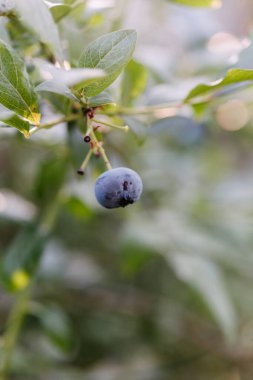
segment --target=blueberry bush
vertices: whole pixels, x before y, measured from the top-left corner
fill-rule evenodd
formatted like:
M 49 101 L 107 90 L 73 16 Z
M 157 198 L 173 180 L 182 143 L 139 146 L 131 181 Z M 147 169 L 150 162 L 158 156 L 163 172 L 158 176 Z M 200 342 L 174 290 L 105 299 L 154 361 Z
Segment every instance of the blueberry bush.
M 1 334 L 0 357 L 0 379 L 35 380 L 65 379 L 110 380 L 126 379 L 137 380 L 243 380 L 252 379 L 253 334 L 253 309 L 251 300 L 252 270 L 252 182 L 252 95 L 253 71 L 250 27 L 253 19 L 253 7 L 250 0 L 237 4 L 228 0 L 118 0 L 0 0 L 0 318 Z

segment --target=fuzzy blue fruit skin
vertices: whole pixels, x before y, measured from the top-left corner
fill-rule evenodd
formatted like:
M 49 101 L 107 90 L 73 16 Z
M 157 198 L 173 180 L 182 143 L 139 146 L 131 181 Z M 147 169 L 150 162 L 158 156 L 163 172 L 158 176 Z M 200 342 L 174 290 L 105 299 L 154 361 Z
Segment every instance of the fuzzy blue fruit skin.
M 139 175 L 134 171 L 128 168 L 124 167 L 119 167 L 107 171 L 100 175 L 97 180 L 95 186 L 95 195 L 98 202 L 104 207 L 109 209 L 121 207 L 125 207 L 130 204 L 135 203 L 140 197 L 142 192 L 143 186 L 142 181 Z

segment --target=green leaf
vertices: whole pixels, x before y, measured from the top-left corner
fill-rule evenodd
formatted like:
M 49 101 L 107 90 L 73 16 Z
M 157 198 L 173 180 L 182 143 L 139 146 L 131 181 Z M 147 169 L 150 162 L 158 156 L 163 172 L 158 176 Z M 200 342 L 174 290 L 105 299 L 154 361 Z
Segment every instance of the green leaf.
M 212 262 L 209 259 L 195 255 L 177 253 L 179 254 L 171 255 L 168 258 L 176 273 L 179 278 L 197 290 L 202 296 L 223 332 L 228 339 L 234 338 L 236 329 L 236 318 L 235 311 L 223 280 L 222 274 L 217 266 Z
M 75 0 L 64 0 L 64 4 L 68 5 L 72 5 L 77 1 Z
M 208 106 L 208 102 L 200 102 L 202 103 L 198 103 L 192 104 L 192 110 L 193 108 L 195 118 L 198 120 L 202 119 L 203 116 Z
M 58 30 L 51 13 L 49 9 L 43 0 L 16 0 L 15 5 L 22 22 L 29 29 L 38 36 L 39 40 L 48 46 L 52 51 L 57 58 L 61 61 L 62 55 L 60 40 Z
M 50 103 L 53 109 L 58 112 L 66 116 L 70 114 L 71 110 L 71 105 L 73 101 L 72 101 L 67 97 L 63 94 L 61 95 L 56 93 L 50 92 L 45 91 L 44 96 Z
M 62 309 L 55 305 L 46 306 L 38 305 L 36 303 L 34 313 L 38 318 L 40 322 L 43 327 L 46 334 L 51 343 L 58 349 L 64 352 L 68 351 L 72 348 L 73 342 L 73 337 L 71 325 L 70 321 L 66 314 Z
M 1 270 L 2 278 L 6 287 L 10 290 L 20 290 L 28 284 L 30 278 L 36 270 L 46 241 L 46 237 L 44 233 L 42 233 L 37 224 L 28 224 L 13 241 L 7 251 L 2 263 Z
M 0 17 L 0 40 L 4 41 L 6 44 L 10 44 L 10 39 L 6 26 L 7 22 L 8 24 L 8 19 L 4 17 Z
M 2 105 L 35 124 L 39 123 L 40 118 L 36 94 L 29 81 L 25 66 L 22 60 L 17 56 L 15 52 L 8 47 L 3 41 L 0 41 L 0 102 Z
M 124 116 L 123 119 L 126 125 L 128 125 L 131 131 L 135 137 L 138 144 L 142 145 L 147 137 L 147 128 L 148 126 L 141 120 L 135 117 L 129 116 Z
M 103 92 L 97 95 L 98 96 L 91 97 L 87 99 L 87 107 L 95 107 L 107 105 L 115 105 L 115 103 L 112 99 L 106 92 Z
M 54 81 L 45 81 L 37 86 L 35 89 L 38 92 L 49 92 L 61 95 L 63 95 L 73 101 L 78 101 L 78 100 L 72 93 L 67 86 L 66 86 L 60 82 Z
M 132 242 L 127 242 L 123 247 L 120 256 L 121 271 L 126 275 L 130 277 L 135 275 L 139 273 L 144 266 L 155 256 L 154 251 L 148 247 L 140 244 L 136 244 Z
M 206 7 L 219 8 L 222 4 L 221 0 L 168 0 L 171 2 L 183 5 L 195 7 Z
M 93 28 L 98 27 L 102 25 L 105 19 L 105 15 L 103 15 L 100 13 L 95 13 L 90 16 L 90 17 L 87 21 L 87 25 L 89 28 Z
M 84 86 L 86 86 L 95 81 L 99 81 L 102 78 L 104 78 L 105 74 L 103 70 L 95 69 L 80 69 L 76 68 L 78 69 L 73 69 L 65 71 L 64 70 L 60 70 L 64 73 L 61 77 L 61 81 L 67 86 L 71 88 L 72 87 L 76 89 L 81 88 Z
M 58 68 L 51 64 L 47 62 L 40 59 L 35 60 L 35 65 L 39 68 L 40 72 L 42 78 L 48 81 L 53 81 L 61 84 L 68 87 L 77 89 L 89 84 L 100 79 L 100 78 L 104 78 L 105 74 L 104 70 L 96 69 L 76 68 L 67 70 L 60 68 Z
M 91 208 L 85 204 L 82 200 L 75 196 L 70 196 L 68 199 L 67 197 L 64 203 L 65 208 L 76 218 L 79 219 L 89 219 L 93 214 L 93 212 Z
M 64 182 L 67 170 L 66 169 L 67 163 L 66 158 L 63 154 L 59 156 L 56 154 L 48 158 L 43 161 L 38 169 L 37 176 L 35 180 L 34 195 L 41 207 L 48 205 L 51 200 L 54 199 L 59 190 L 62 186 Z
M 105 77 L 96 81 L 90 85 L 84 87 L 84 95 L 88 97 L 97 95 L 110 85 L 119 75 L 131 58 L 135 47 L 137 35 L 135 30 L 122 30 L 113 32 L 100 37 L 89 45 L 86 51 L 83 52 L 80 58 L 79 65 L 82 67 L 103 69 L 106 73 Z
M 131 106 L 133 102 L 144 90 L 147 84 L 148 74 L 146 68 L 141 64 L 133 60 L 131 60 L 128 64 L 125 69 L 122 83 L 121 94 L 121 99 L 122 105 Z
M 70 13 L 72 9 L 69 5 L 63 4 L 56 4 L 52 3 L 49 8 L 53 17 L 55 22 L 57 23 L 58 22 L 65 17 Z
M 15 128 L 19 130 L 24 136 L 28 138 L 29 137 L 29 133 L 30 125 L 28 121 L 22 119 L 17 115 L 12 112 L 8 111 L 4 112 L 1 112 L 0 115 L 0 121 L 7 125 Z
M 241 87 L 245 86 L 245 87 L 252 83 L 253 79 L 253 70 L 239 69 L 232 69 L 227 72 L 226 76 L 222 79 L 213 83 L 207 85 L 205 84 L 200 84 L 193 88 L 187 96 L 184 101 L 186 103 L 194 99 L 197 103 L 202 102 L 206 99 L 205 98 L 224 88 L 228 86 L 236 85 L 241 83 L 242 85 Z

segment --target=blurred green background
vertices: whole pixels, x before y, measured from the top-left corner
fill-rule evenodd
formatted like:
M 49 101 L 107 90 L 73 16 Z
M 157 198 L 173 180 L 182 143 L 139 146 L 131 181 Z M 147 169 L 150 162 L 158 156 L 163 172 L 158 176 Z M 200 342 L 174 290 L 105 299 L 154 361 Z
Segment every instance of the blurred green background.
M 25 262 L 28 255 L 41 258 L 34 285 L 33 295 L 13 357 L 11 379 L 62 380 L 253 380 L 253 287 L 252 224 L 253 209 L 252 86 L 222 91 L 199 108 L 175 107 L 197 83 L 218 80 L 231 67 L 253 68 L 251 38 L 253 22 L 253 5 L 251 0 L 225 1 L 220 9 L 205 9 L 185 7 L 162 0 L 97 1 L 91 0 L 58 23 L 63 43 L 69 55 L 68 60 L 74 64 L 85 46 L 101 34 L 122 28 L 135 28 L 139 34 L 134 58 L 145 67 L 143 92 L 132 103 L 133 107 L 152 107 L 158 104 L 173 104 L 153 112 L 121 116 L 131 129 L 129 134 L 114 130 L 104 134 L 106 151 L 114 166 L 128 166 L 140 173 L 144 184 L 143 196 L 138 204 L 119 210 L 103 210 L 96 202 L 93 189 L 96 178 L 104 169 L 99 159 L 93 158 L 85 176 L 77 177 L 76 171 L 87 150 L 78 127 L 61 124 L 47 131 L 42 131 L 28 140 L 10 128 L 0 128 L 0 250 L 3 268 L 19 268 L 20 261 Z M 27 281 L 23 274 L 15 271 L 14 285 L 10 288 L 3 273 L 0 295 L 0 329 L 4 331 L 10 310 L 17 298 L 12 289 Z M 119 104 L 127 103 L 122 77 L 111 88 L 112 99 Z M 45 99 L 40 103 L 45 123 L 60 113 L 61 98 L 57 112 Z M 46 239 L 37 235 L 37 221 L 41 215 L 50 234 Z M 9 25 L 7 31 L 12 39 L 15 33 Z M 28 269 L 32 271 L 34 265 L 29 260 Z M 56 211 L 55 224 L 50 223 Z

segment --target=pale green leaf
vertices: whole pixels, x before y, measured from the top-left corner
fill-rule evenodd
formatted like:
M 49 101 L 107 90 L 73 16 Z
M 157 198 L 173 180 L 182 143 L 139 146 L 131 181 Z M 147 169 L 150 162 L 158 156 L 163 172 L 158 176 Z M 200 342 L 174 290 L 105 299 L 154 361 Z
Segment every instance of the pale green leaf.
M 128 125 L 131 131 L 135 137 L 137 142 L 141 145 L 145 140 L 147 137 L 147 131 L 148 129 L 146 124 L 141 120 L 135 117 L 129 116 L 124 116 L 123 121 L 124 119 L 125 124 Z
M 50 80 L 52 81 L 47 81 L 43 82 L 36 87 L 35 90 L 38 92 L 49 92 L 61 95 L 63 95 L 73 101 L 78 101 L 78 100 L 72 93 L 67 86 L 62 83 L 58 81 Z
M 143 65 L 138 62 L 131 60 L 128 64 L 125 69 L 122 83 L 121 94 L 121 98 L 122 104 L 128 106 L 132 105 L 133 100 L 137 98 L 144 90 L 147 84 L 148 74 L 146 69 Z
M 47 306 L 36 304 L 33 313 L 37 316 L 41 323 L 43 327 L 48 338 L 55 347 L 63 351 L 69 351 L 72 345 L 72 330 L 71 326 L 70 321 L 65 313 L 62 309 L 57 306 L 53 305 Z
M 0 17 L 0 40 L 4 41 L 6 44 L 10 44 L 10 38 L 8 33 L 7 28 L 8 19 L 5 17 Z
M 178 253 L 179 254 L 169 255 L 168 258 L 176 273 L 179 278 L 197 290 L 202 296 L 204 301 L 208 306 L 214 317 L 227 338 L 230 339 L 234 338 L 236 329 L 236 317 L 234 308 L 227 290 L 221 273 L 215 263 L 206 258 L 194 255 Z
M 64 0 L 64 4 L 68 5 L 72 5 L 77 1 L 75 0 Z
M 220 8 L 222 4 L 221 0 L 169 0 L 170 2 L 188 6 L 195 7 L 205 7 Z
M 43 0 L 15 0 L 15 6 L 21 18 L 22 23 L 29 29 L 38 36 L 39 40 L 45 44 L 50 47 L 55 56 L 60 60 L 62 59 L 62 54 L 60 40 L 58 30 L 51 13 L 48 7 Z
M 116 103 L 112 100 L 112 98 L 105 92 L 103 92 L 93 97 L 88 98 L 87 101 L 87 107 L 95 107 L 107 105 L 112 105 Z
M 17 115 L 10 111 L 5 111 L 7 112 L 0 112 L 0 121 L 9 126 L 13 127 L 17 129 L 22 133 L 23 133 L 25 137 L 29 137 L 29 133 L 30 125 L 28 121 L 24 120 Z
M 185 99 L 185 103 L 193 100 L 199 102 L 204 102 L 205 98 L 222 89 L 228 86 L 236 85 L 237 84 L 241 84 L 247 86 L 253 83 L 253 70 L 239 69 L 230 69 L 224 78 L 210 84 L 200 84 L 193 88 L 190 92 Z
M 76 196 L 71 196 L 67 198 L 66 199 L 64 203 L 65 207 L 69 212 L 75 216 L 75 218 L 82 219 L 89 219 L 93 214 L 93 212 L 91 208 L 79 198 Z
M 137 36 L 136 31 L 132 30 L 122 30 L 114 32 L 102 36 L 90 44 L 86 50 L 81 55 L 79 63 L 81 67 L 102 69 L 106 71 L 106 76 L 102 79 L 100 79 L 89 85 L 84 87 L 84 92 L 85 96 L 89 97 L 97 95 L 110 85 L 118 76 L 127 64 L 131 58 L 134 50 Z
M 8 47 L 3 41 L 0 41 L 0 102 L 2 105 L 35 124 L 38 124 L 40 118 L 36 94 L 33 89 L 29 81 L 27 73 L 23 61 L 17 56 L 15 52 Z
M 51 64 L 40 59 L 33 61 L 40 71 L 41 77 L 45 80 L 50 81 L 52 80 L 62 84 L 70 88 L 75 88 L 77 89 L 87 85 L 92 82 L 96 81 L 105 76 L 104 70 L 97 69 L 75 68 L 67 70 L 60 68 L 58 68 Z
M 55 22 L 58 22 L 68 15 L 71 11 L 72 9 L 69 5 L 57 3 L 57 4 L 52 3 L 49 8 L 53 17 Z

